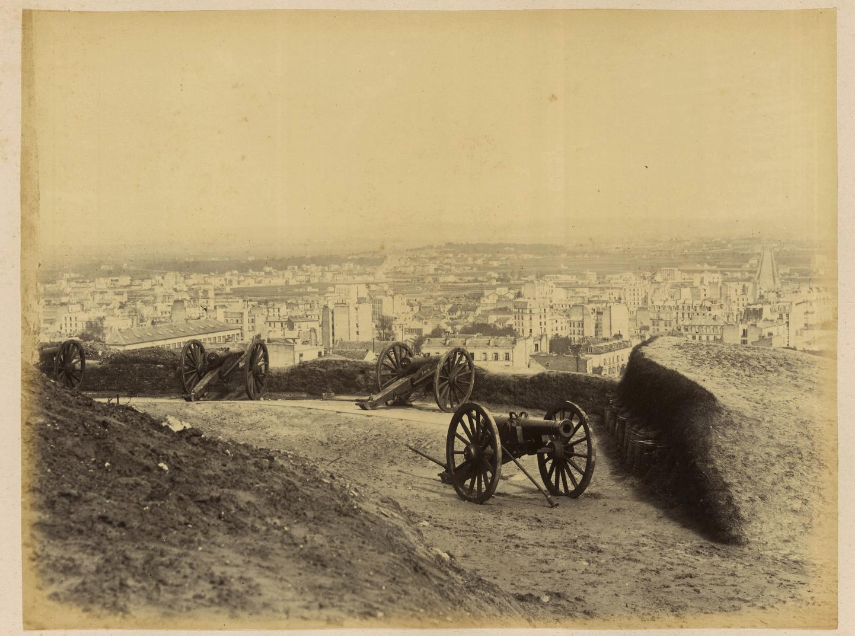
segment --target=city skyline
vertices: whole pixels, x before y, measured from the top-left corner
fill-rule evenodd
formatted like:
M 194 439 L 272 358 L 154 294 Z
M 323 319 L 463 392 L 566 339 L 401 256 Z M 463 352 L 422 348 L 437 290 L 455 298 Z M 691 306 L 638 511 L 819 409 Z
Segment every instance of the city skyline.
M 750 234 L 744 235 L 698 235 L 690 238 L 683 235 L 638 234 L 621 238 L 592 237 L 569 244 L 547 241 L 527 243 L 506 240 L 496 237 L 492 240 L 469 240 L 451 239 L 443 241 L 420 240 L 416 237 L 387 246 L 382 240 L 377 244 L 318 242 L 295 246 L 278 244 L 274 241 L 224 244 L 213 239 L 196 241 L 192 247 L 165 248 L 161 246 L 137 246 L 129 244 L 99 246 L 97 251 L 88 246 L 78 245 L 76 250 L 42 255 L 42 270 L 69 266 L 90 267 L 94 264 L 117 266 L 129 262 L 150 264 L 160 262 L 200 262 L 233 261 L 262 263 L 267 261 L 308 259 L 338 257 L 370 257 L 451 245 L 479 247 L 494 245 L 498 250 L 510 246 L 518 248 L 539 246 L 552 250 L 563 246 L 567 253 L 599 252 L 613 250 L 635 250 L 665 244 L 674 245 L 713 242 L 732 244 L 741 248 L 759 250 L 761 245 L 788 249 L 797 245 L 808 245 L 836 255 L 837 244 L 812 237 L 791 238 Z

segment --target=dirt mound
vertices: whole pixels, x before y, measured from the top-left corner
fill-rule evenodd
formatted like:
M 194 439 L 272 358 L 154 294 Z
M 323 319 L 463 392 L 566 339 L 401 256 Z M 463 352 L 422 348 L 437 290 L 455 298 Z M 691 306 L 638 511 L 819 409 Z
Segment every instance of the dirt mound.
M 164 395 L 181 393 L 181 385 L 178 372 L 179 350 L 169 350 L 157 347 L 153 347 L 124 352 L 112 350 L 105 344 L 92 342 L 81 342 L 86 360 L 86 365 L 81 384 L 78 388 L 83 391 L 102 393 L 119 393 L 123 395 Z M 37 369 L 52 378 L 54 371 L 54 357 L 62 343 L 44 343 L 39 346 L 39 358 Z
M 601 413 L 610 395 L 616 388 L 617 381 L 607 378 L 579 374 L 556 372 L 547 372 L 531 375 L 493 374 L 476 367 L 476 380 L 471 399 L 492 404 L 505 404 L 543 410 L 547 410 L 560 401 L 568 400 L 577 404 L 587 411 Z
M 663 439 L 672 446 L 679 473 L 670 480 L 698 519 L 721 539 L 772 546 L 788 551 L 798 548 L 806 539 L 833 525 L 831 515 L 836 508 L 836 429 L 834 364 L 829 360 L 792 351 L 694 342 L 678 338 L 658 338 L 634 349 L 618 392 L 622 404 L 651 428 L 661 431 Z
M 117 365 L 132 364 L 178 365 L 180 349 L 165 349 L 161 347 L 150 347 L 128 351 L 116 351 L 104 343 L 85 341 L 77 341 L 82 346 L 87 361 L 95 361 Z M 38 348 L 40 369 L 44 370 L 41 365 L 48 365 L 52 371 L 54 356 L 63 342 L 51 342 L 49 343 L 41 343 Z
M 179 362 L 181 349 L 166 349 L 159 347 L 151 347 L 129 351 L 109 351 L 102 355 L 101 360 L 112 365 L 123 365 L 132 364 L 137 365 L 144 364 L 177 366 Z
M 38 365 L 40 370 L 45 373 L 52 374 L 54 367 L 54 358 L 63 343 L 64 342 L 49 342 L 38 344 Z M 87 361 L 92 360 L 101 360 L 103 357 L 111 355 L 109 349 L 106 344 L 86 341 L 78 341 L 82 347 Z
M 326 392 L 348 395 L 366 395 L 377 391 L 375 369 L 374 364 L 365 362 L 342 359 L 320 359 L 302 363 L 283 370 L 275 370 L 269 374 L 266 390 L 272 393 L 303 393 L 317 397 Z
M 617 382 L 612 379 L 573 373 L 547 372 L 533 375 L 494 374 L 476 367 L 476 383 L 471 399 L 497 405 L 506 404 L 537 409 L 549 409 L 556 401 L 568 399 L 591 411 L 602 411 L 610 393 L 614 391 Z M 99 364 L 88 366 L 80 390 L 102 394 L 118 393 L 123 396 L 178 395 L 182 393 L 178 370 L 178 352 L 154 348 L 125 352 L 106 352 L 101 355 Z M 284 369 L 273 369 L 268 375 L 266 390 L 267 395 L 298 394 L 319 398 L 324 393 L 364 396 L 377 392 L 375 364 L 367 362 L 328 357 L 303 363 Z M 238 372 L 228 384 L 212 383 L 207 398 L 241 399 L 243 395 L 243 374 Z M 433 403 L 433 394 L 429 390 L 424 398 Z M 414 397 L 423 395 L 420 390 Z
M 123 396 L 152 395 L 181 395 L 183 391 L 177 361 L 170 364 L 136 363 L 126 360 L 117 364 L 109 362 L 96 365 L 88 363 L 79 390 L 101 394 L 111 394 L 118 393 Z
M 27 416 L 23 428 L 26 538 L 25 624 L 29 628 L 117 626 L 130 627 L 180 626 L 191 619 L 194 627 L 258 626 L 289 627 L 378 624 L 443 624 L 448 617 L 465 624 L 493 615 L 511 621 L 520 616 L 516 601 L 495 587 L 460 570 L 455 563 L 427 546 L 420 532 L 392 500 L 368 498 L 336 476 L 285 450 L 274 451 L 206 437 L 171 420 L 169 427 L 131 408 L 104 405 L 63 389 L 25 367 L 23 394 Z

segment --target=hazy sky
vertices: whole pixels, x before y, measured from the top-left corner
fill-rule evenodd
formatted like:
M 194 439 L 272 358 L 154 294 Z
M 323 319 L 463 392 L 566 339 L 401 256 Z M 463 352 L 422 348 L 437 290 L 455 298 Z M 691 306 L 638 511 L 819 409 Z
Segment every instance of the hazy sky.
M 181 248 L 200 240 L 289 247 L 327 242 L 348 247 L 463 240 L 579 243 L 590 236 L 622 238 L 640 233 L 688 234 L 695 232 L 805 236 L 833 233 L 836 225 L 835 54 L 833 12 L 667 12 L 569 11 L 563 12 L 380 13 L 363 12 L 36 13 L 34 19 L 35 91 L 42 249 L 52 255 L 100 244 Z

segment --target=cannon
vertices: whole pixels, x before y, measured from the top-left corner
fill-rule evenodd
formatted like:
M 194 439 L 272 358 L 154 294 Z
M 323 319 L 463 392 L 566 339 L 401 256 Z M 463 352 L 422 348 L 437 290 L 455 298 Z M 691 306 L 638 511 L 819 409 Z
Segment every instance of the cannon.
M 83 346 L 78 340 L 66 340 L 55 350 L 54 357 L 54 380 L 61 385 L 71 389 L 75 389 L 81 384 L 85 368 L 86 361 Z
M 410 450 L 443 467 L 440 477 L 442 482 L 452 485 L 459 497 L 465 501 L 482 504 L 493 496 L 499 483 L 502 465 L 512 460 L 545 497 L 551 508 L 557 506 L 551 495 L 577 498 L 586 490 L 592 478 L 596 458 L 590 426 L 583 410 L 572 402 L 564 401 L 551 408 L 542 419 L 530 418 L 526 412 L 518 413 L 511 412 L 506 416 L 495 416 L 478 403 L 468 402 L 460 405 L 452 417 L 446 437 L 446 458 L 443 462 L 411 446 Z M 518 461 L 525 455 L 536 455 L 539 470 L 546 492 Z
M 451 412 L 470 397 L 475 382 L 475 371 L 473 359 L 467 350 L 461 347 L 454 347 L 441 355 L 426 356 L 414 356 L 412 349 L 404 342 L 394 342 L 383 349 L 376 362 L 376 378 L 379 392 L 356 402 L 363 410 L 370 410 L 387 403 L 406 404 L 412 393 L 418 389 L 433 390 L 435 400 L 440 409 L 446 412 Z
M 190 340 L 183 346 L 180 358 L 180 377 L 184 391 L 184 398 L 188 401 L 197 401 L 206 393 L 210 384 L 216 381 L 229 382 L 239 370 L 243 368 L 246 393 L 251 400 L 259 400 L 264 392 L 269 366 L 269 353 L 266 344 L 257 336 L 249 344 L 242 347 L 214 350 L 206 352 L 204 345 L 198 340 Z

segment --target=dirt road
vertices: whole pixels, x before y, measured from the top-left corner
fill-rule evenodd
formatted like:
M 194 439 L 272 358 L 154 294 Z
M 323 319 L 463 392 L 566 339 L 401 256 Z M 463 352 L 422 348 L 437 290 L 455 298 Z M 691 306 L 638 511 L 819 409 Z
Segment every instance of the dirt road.
M 591 415 L 598 455 L 593 480 L 584 495 L 576 500 L 562 499 L 559 508 L 549 509 L 541 495 L 514 465 L 505 464 L 496 496 L 483 506 L 468 504 L 458 499 L 452 489 L 438 480 L 439 467 L 409 451 L 404 444 L 412 444 L 441 459 L 449 416 L 430 407 L 383 409 L 364 413 L 349 402 L 289 401 L 187 403 L 180 400 L 135 398 L 133 405 L 161 419 L 170 414 L 211 436 L 218 436 L 263 447 L 293 451 L 324 463 L 331 474 L 358 484 L 363 490 L 394 498 L 421 528 L 427 540 L 451 555 L 462 566 L 527 602 L 535 619 L 544 625 L 592 620 L 591 625 L 642 625 L 705 626 L 810 627 L 827 620 L 832 608 L 812 580 L 811 565 L 796 553 L 767 553 L 755 548 L 718 544 L 699 535 L 677 511 L 659 508 L 622 469 L 605 435 L 597 435 L 600 419 Z M 537 474 L 535 458 L 524 459 L 525 468 Z

